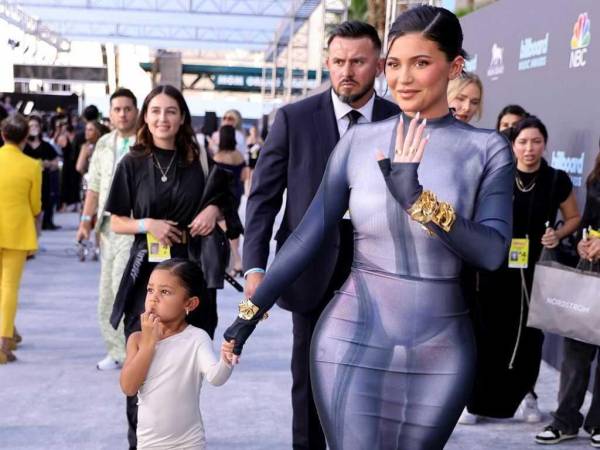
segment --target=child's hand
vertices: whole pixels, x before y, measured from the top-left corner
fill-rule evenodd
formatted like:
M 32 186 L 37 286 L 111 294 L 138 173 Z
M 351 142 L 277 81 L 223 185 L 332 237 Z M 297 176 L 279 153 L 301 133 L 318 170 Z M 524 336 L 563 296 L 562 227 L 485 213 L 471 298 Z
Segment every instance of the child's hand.
M 239 357 L 233 353 L 235 341 L 231 340 L 230 342 L 224 341 L 221 348 L 221 358 L 229 364 L 232 365 L 236 365 L 239 361 Z
M 160 321 L 159 317 L 154 314 L 150 312 L 146 311 L 140 315 L 141 329 L 142 334 L 141 341 L 147 344 L 152 345 L 156 344 L 160 340 L 162 336 L 162 332 L 160 326 Z

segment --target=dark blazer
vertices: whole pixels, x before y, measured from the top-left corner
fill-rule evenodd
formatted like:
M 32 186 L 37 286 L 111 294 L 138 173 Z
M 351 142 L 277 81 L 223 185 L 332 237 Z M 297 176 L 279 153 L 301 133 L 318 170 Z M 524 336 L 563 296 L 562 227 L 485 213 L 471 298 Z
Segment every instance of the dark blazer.
M 331 90 L 283 107 L 278 111 L 257 163 L 247 204 L 243 256 L 243 264 L 245 271 L 254 267 L 266 268 L 274 221 L 282 203 L 284 191 L 287 187 L 287 200 L 282 223 L 275 236 L 278 250 L 291 233 L 299 224 L 318 189 L 329 157 L 339 139 L 339 134 L 331 97 Z M 335 267 L 340 239 L 338 232 L 333 240 L 324 244 L 321 252 L 312 265 L 283 294 L 278 303 L 282 308 L 296 312 L 308 312 L 317 308 L 321 303 Z M 400 113 L 395 104 L 376 96 L 374 104 L 372 121 L 379 121 Z

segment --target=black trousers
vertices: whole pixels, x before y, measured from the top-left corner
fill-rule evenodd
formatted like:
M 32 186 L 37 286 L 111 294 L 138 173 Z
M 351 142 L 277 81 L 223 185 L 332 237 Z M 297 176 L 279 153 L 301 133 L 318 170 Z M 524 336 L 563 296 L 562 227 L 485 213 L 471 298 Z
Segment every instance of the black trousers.
M 554 416 L 553 426 L 568 434 L 575 434 L 583 424 L 585 430 L 589 432 L 600 427 L 600 364 L 596 367 L 592 401 L 584 423 L 584 417 L 579 411 L 583 404 L 590 377 L 592 362 L 597 358 L 600 363 L 600 350 L 598 346 L 575 340 L 565 337 L 563 351 L 564 357 L 561 367 L 559 395 L 559 404 Z
M 137 438 L 136 434 L 137 426 L 137 414 L 138 410 L 137 403 L 138 400 L 137 395 L 126 397 L 126 413 L 128 425 L 128 434 L 127 434 L 130 450 L 135 450 L 137 447 Z M 126 340 L 127 341 L 130 335 L 137 331 L 141 330 L 139 314 L 126 314 L 124 318 L 124 329 Z
M 315 405 L 309 371 L 310 361 L 310 346 L 316 324 L 324 308 L 333 297 L 335 291 L 340 288 L 349 275 L 353 257 L 353 229 L 349 220 L 342 220 L 340 225 L 341 243 L 338 258 L 333 276 L 320 304 L 319 308 L 308 313 L 292 313 L 293 329 L 293 345 L 291 366 L 292 378 L 292 402 L 293 416 L 292 425 L 294 450 L 326 450 L 326 442 Z

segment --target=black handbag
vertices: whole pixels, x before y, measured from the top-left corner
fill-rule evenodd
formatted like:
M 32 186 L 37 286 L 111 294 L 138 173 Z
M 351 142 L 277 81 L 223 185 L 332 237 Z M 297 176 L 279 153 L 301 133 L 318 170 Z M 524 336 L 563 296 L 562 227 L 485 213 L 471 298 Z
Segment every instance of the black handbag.
M 217 225 L 213 231 L 208 235 L 195 238 L 200 240 L 200 264 L 203 270 L 206 283 L 208 288 L 215 289 L 222 289 L 224 285 L 224 275 L 229 264 L 230 254 L 230 243 L 224 231 Z
M 203 271 L 207 287 L 213 289 L 223 289 L 226 272 L 229 263 L 231 249 L 229 239 L 236 238 L 243 230 L 238 214 L 233 208 L 233 195 L 229 188 L 229 174 L 216 165 L 211 165 L 208 176 L 206 178 L 205 190 L 200 205 L 199 212 L 209 204 L 218 204 L 223 211 L 228 229 L 227 235 L 218 224 L 208 236 L 196 236 L 189 241 L 188 253 L 192 259 L 199 263 Z

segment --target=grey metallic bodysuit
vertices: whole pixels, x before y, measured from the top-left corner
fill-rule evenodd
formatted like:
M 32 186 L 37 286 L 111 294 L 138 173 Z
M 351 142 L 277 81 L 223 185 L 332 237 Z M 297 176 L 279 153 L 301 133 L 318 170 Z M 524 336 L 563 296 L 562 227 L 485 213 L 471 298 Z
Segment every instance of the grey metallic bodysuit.
M 331 157 L 320 188 L 302 222 L 285 243 L 252 300 L 263 311 L 270 307 L 284 288 L 301 273 L 349 207 L 355 232 L 355 252 L 352 273 L 322 314 L 313 337 L 311 356 L 311 375 L 317 406 L 329 447 L 333 450 L 389 449 L 412 450 L 434 450 L 444 448 L 471 391 L 475 357 L 471 325 L 458 281 L 463 261 L 488 270 L 495 269 L 504 261 L 511 232 L 513 164 L 508 142 L 494 131 L 476 129 L 448 115 L 428 122 L 426 133 L 431 135 L 418 170 L 418 183 L 455 207 L 458 219 L 448 234 L 430 223 L 431 235 L 409 217 L 391 193 L 406 181 L 405 164 L 387 162 L 388 185 L 374 156 L 378 148 L 393 157 L 397 117 L 374 123 L 355 126 L 341 139 Z M 234 324 L 225 335 L 235 339 Z

